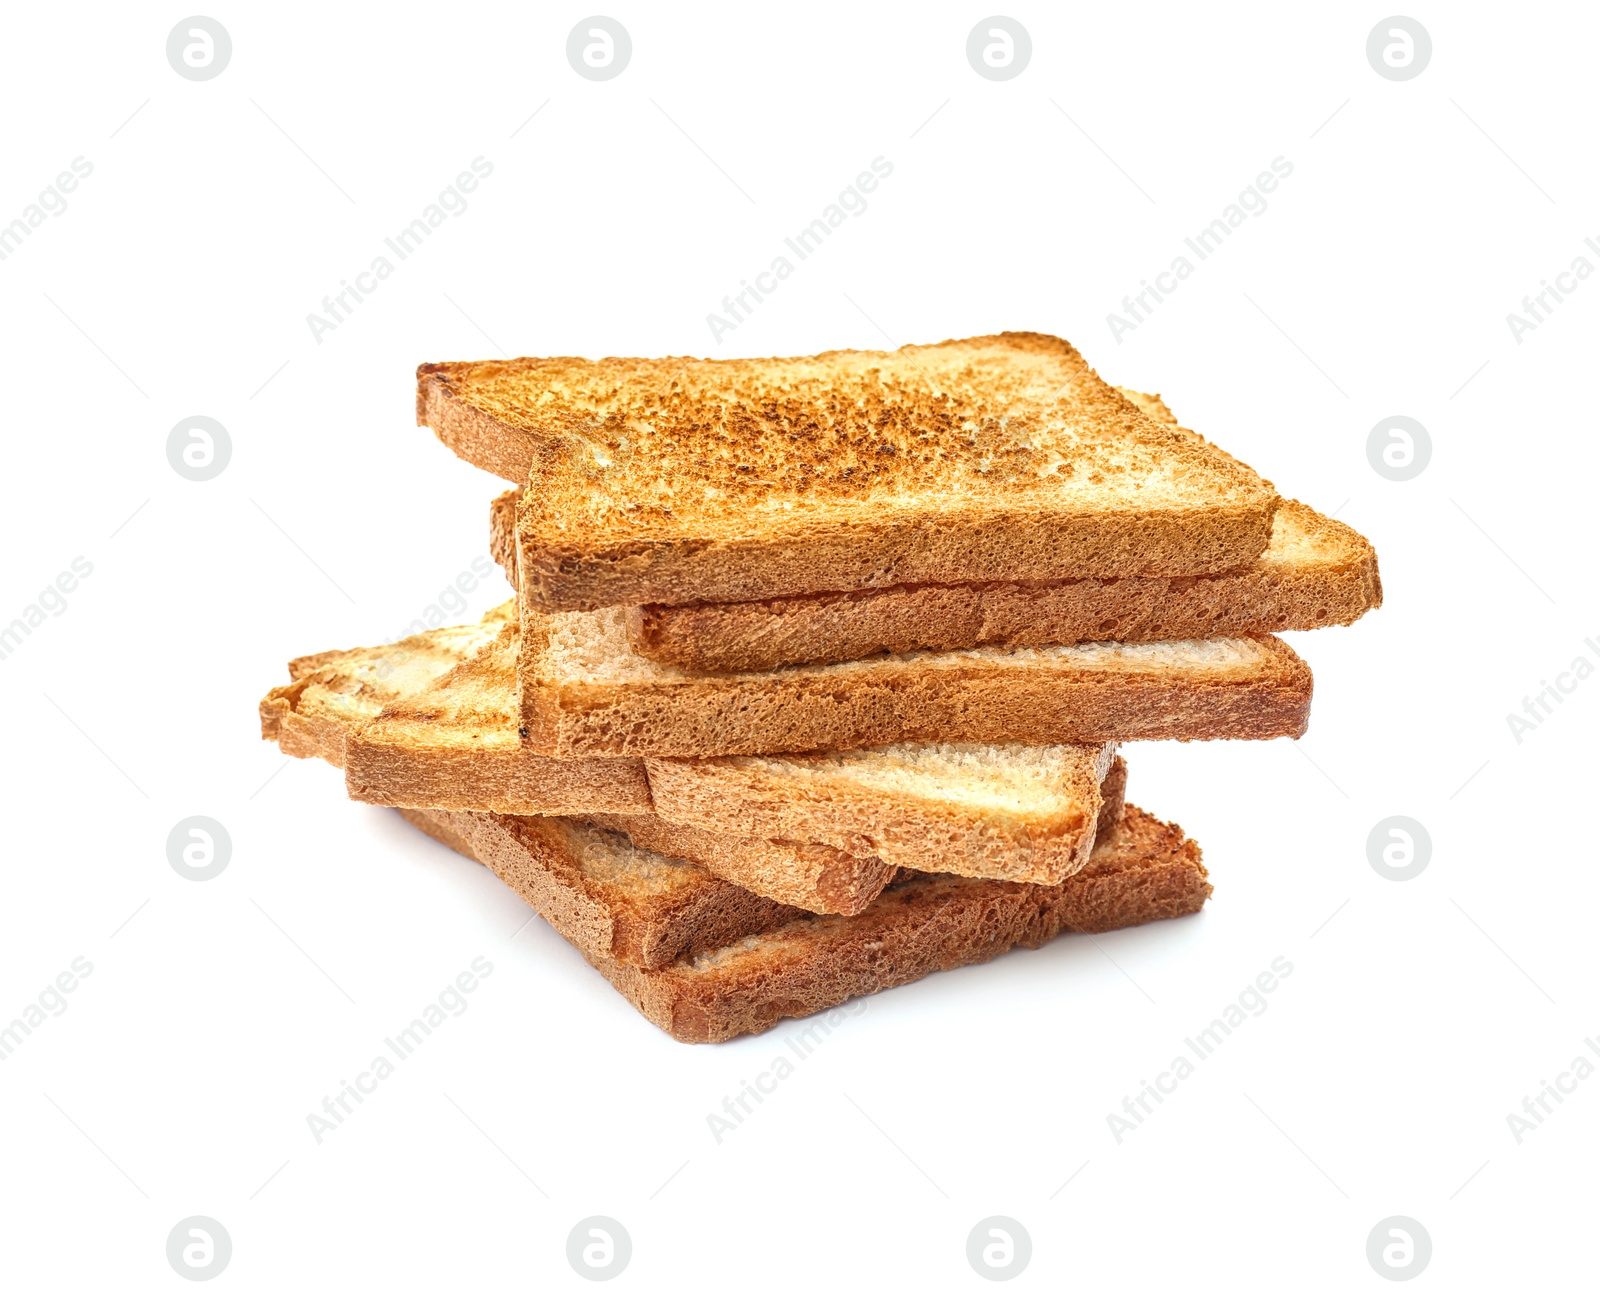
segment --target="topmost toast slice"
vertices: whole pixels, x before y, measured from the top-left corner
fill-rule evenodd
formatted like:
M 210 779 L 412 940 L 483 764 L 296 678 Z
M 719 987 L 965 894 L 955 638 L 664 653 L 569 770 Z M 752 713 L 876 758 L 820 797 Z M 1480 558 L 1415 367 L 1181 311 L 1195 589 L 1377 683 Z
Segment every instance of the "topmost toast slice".
M 465 459 L 514 480 L 529 476 L 517 523 L 523 600 L 541 608 L 575 610 L 623 604 L 729 601 L 910 583 L 1209 574 L 1249 565 L 1267 547 L 1279 498 L 1270 483 L 1215 447 L 1152 420 L 1097 375 L 1069 343 L 1045 334 L 1011 333 L 884 352 L 837 351 L 807 358 L 738 360 L 550 358 L 421 366 L 417 417 Z

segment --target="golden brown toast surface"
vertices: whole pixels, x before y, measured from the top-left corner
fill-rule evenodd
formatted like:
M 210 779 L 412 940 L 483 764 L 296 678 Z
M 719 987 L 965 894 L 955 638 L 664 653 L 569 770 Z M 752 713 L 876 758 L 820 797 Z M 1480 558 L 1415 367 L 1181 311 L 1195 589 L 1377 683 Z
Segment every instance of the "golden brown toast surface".
M 1278 497 L 1268 482 L 1206 443 L 1152 419 L 1099 378 L 1069 343 L 1042 334 L 1005 334 L 883 352 L 833 352 L 814 357 L 737 361 L 548 358 L 422 366 L 419 372 L 418 416 L 465 458 L 503 472 L 507 447 L 526 447 L 510 468 L 532 473 L 519 524 L 524 597 L 546 608 L 594 608 L 612 604 L 736 599 L 931 581 L 1050 579 L 1076 575 L 1184 575 L 1243 566 L 1265 550 Z

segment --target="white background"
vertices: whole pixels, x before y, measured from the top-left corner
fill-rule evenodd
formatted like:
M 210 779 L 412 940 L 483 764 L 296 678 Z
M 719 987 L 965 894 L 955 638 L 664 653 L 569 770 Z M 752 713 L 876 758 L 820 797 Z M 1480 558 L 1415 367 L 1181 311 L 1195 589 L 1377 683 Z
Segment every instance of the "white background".
M 94 172 L 0 267 L 0 348 L 8 362 L 2 623 L 81 555 L 94 572 L 0 667 L 10 836 L 0 930 L 0 1022 L 82 955 L 94 973 L 0 1068 L 0 1286 L 10 1293 L 187 1293 L 163 1251 L 173 1223 L 199 1213 L 224 1223 L 235 1250 L 216 1292 L 589 1292 L 565 1260 L 567 1231 L 593 1213 L 624 1222 L 635 1252 L 615 1291 L 987 1291 L 964 1257 L 968 1230 L 994 1213 L 1022 1221 L 1034 1243 L 1018 1292 L 1384 1292 L 1364 1245 L 1380 1218 L 1415 1217 L 1434 1241 L 1416 1292 L 1504 1294 L 1585 1282 L 1600 1079 L 1589 1079 L 1518 1145 L 1505 1119 L 1600 1034 L 1593 956 L 1596 678 L 1518 745 L 1505 718 L 1600 636 L 1593 570 L 1595 279 L 1518 344 L 1505 317 L 1600 235 L 1592 6 L 1448 6 L 1413 11 L 1433 35 L 1432 65 L 1412 82 L 1382 80 L 1365 60 L 1373 6 L 1020 5 L 1033 62 L 1004 84 L 977 77 L 963 51 L 982 6 L 620 6 L 635 52 L 616 81 L 583 81 L 564 58 L 576 7 L 280 4 L 211 9 L 233 36 L 232 64 L 212 82 L 181 80 L 164 58 L 178 8 L 10 6 L 0 64 L 0 221 L 10 221 L 80 155 Z M 413 425 L 416 363 L 513 354 L 795 354 L 1001 331 L 1044 330 L 1072 339 L 1109 380 L 1163 392 L 1180 418 L 1378 546 L 1387 602 L 1355 627 L 1293 637 L 1318 677 L 1311 729 L 1302 742 L 1132 746 L 1130 797 L 1198 839 L 1217 891 L 1202 917 L 1021 953 L 874 997 L 719 1145 L 706 1117 L 781 1052 L 785 1030 L 719 1047 L 678 1045 L 645 1021 L 538 920 L 499 882 L 381 810 L 346 803 L 337 771 L 286 759 L 257 737 L 256 702 L 296 654 L 389 639 L 487 550 L 486 503 L 501 487 Z M 320 1146 L 305 1119 L 477 955 L 495 966 L 469 1005 Z M 748 322 L 716 344 L 705 317 L 879 155 L 894 175 Z M 1247 1024 L 1120 1146 L 1106 1119 L 1278 955 L 1295 970 Z M 494 169 L 458 215 L 320 343 L 305 318 L 478 156 Z M 1115 342 L 1106 317 L 1279 155 L 1294 174 L 1144 325 Z M 235 844 L 228 870 L 200 885 L 168 868 L 166 833 L 192 813 L 220 819 Z M 168 430 L 198 412 L 230 430 L 233 460 L 213 482 L 184 481 L 166 463 Z M 1435 450 L 1421 477 L 1393 484 L 1368 467 L 1367 432 L 1394 413 L 1421 420 Z M 1433 860 L 1411 883 L 1382 879 L 1367 862 L 1367 832 L 1392 813 L 1428 827 Z M 462 621 L 505 595 L 496 576 Z

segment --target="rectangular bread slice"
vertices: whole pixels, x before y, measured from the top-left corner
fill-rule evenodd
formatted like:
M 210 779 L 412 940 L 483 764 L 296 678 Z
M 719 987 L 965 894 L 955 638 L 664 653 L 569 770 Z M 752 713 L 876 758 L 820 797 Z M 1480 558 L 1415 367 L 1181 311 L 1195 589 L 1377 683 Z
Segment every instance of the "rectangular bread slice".
M 1142 642 L 1304 630 L 1353 622 L 1383 602 L 1377 560 L 1372 545 L 1355 530 L 1297 502 L 1283 499 L 1276 513 L 1269 548 L 1253 565 L 1232 572 L 1200 577 L 1083 577 L 1059 581 L 900 585 L 870 590 L 824 592 L 745 602 L 635 605 L 627 614 L 628 643 L 642 657 L 692 670 L 757 671 L 794 663 L 842 662 L 882 652 L 1066 644 L 1096 640 Z M 491 507 L 491 553 L 517 585 L 515 525 L 519 490 L 497 496 Z M 1123 387 L 1121 392 L 1154 419 L 1176 428 L 1176 420 L 1159 397 Z
M 1055 884 L 1082 868 L 1092 850 L 1103 785 L 1112 770 L 1116 745 L 1008 746 L 1003 762 L 987 745 L 904 744 L 810 755 L 716 757 L 692 760 L 646 758 L 656 813 L 667 820 L 720 833 L 821 842 L 856 855 L 871 855 L 902 867 L 967 876 Z
M 1013 333 L 882 352 L 833 352 L 814 357 L 758 360 L 530 359 L 421 366 L 418 373 L 418 417 L 463 457 L 498 472 L 529 475 L 517 527 L 522 598 L 536 608 L 569 610 L 652 603 L 720 602 L 932 582 L 1050 581 L 1079 576 L 1177 576 L 1226 571 L 1250 564 L 1267 548 L 1278 497 L 1270 484 L 1211 445 L 1153 421 L 1102 380 L 1069 343 L 1046 335 Z
M 1311 671 L 1287 645 L 1271 635 L 1137 644 L 1097 644 L 888 654 L 841 664 L 793 666 L 760 673 L 693 672 L 641 658 L 628 646 L 625 609 L 545 614 L 524 604 L 518 666 L 524 739 L 533 750 L 563 757 L 626 755 L 695 757 L 849 749 L 915 741 L 964 743 L 1091 744 L 1140 739 L 1269 738 L 1304 734 L 1312 691 Z
M 645 768 L 636 758 L 600 758 L 566 761 L 540 755 L 522 745 L 516 732 L 514 678 L 518 631 L 513 602 L 506 602 L 473 625 L 435 629 L 385 646 L 328 652 L 296 659 L 289 664 L 290 684 L 270 690 L 259 706 L 262 735 L 293 757 L 317 757 L 346 770 L 348 790 L 358 801 L 547 814 L 582 812 L 650 812 L 652 805 Z M 437 715 L 431 729 L 409 731 L 410 749 L 399 741 L 362 746 L 357 739 L 392 706 L 407 698 L 433 699 Z
M 988 961 L 1017 946 L 1036 948 L 1065 931 L 1097 933 L 1198 912 L 1212 892 L 1198 846 L 1176 826 L 1164 823 L 1128 804 L 1115 831 L 1104 836 L 1086 868 L 1060 885 L 1022 884 L 923 874 L 897 881 L 860 916 L 795 917 L 659 965 L 619 959 L 615 925 L 607 925 L 587 892 L 583 905 L 571 900 L 574 846 L 536 835 L 502 840 L 497 851 L 482 854 L 466 823 L 504 819 L 452 812 L 438 837 L 456 847 L 464 842 L 534 905 L 644 1016 L 682 1042 L 716 1042 L 766 1030 L 782 1019 L 806 1017 L 866 994 L 909 983 L 930 973 Z M 631 860 L 634 873 L 670 869 L 670 864 L 639 851 Z M 423 826 L 434 813 L 413 812 Z

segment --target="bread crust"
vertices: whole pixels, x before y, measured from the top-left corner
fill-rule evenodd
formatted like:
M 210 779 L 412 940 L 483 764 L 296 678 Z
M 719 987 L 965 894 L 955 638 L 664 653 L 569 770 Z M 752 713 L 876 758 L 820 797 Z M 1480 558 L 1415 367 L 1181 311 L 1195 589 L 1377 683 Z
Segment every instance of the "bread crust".
M 568 529 L 541 516 L 547 500 L 572 471 L 554 450 L 539 465 L 518 510 L 518 568 L 524 599 L 544 610 L 590 610 L 619 605 L 744 601 L 804 594 L 818 589 L 857 590 L 926 583 L 1054 580 L 1091 573 L 1135 576 L 1208 574 L 1232 570 L 1252 562 L 1271 542 L 1271 512 L 1252 502 L 1178 512 L 1068 515 L 1016 510 L 945 519 L 912 512 L 841 522 L 801 518 L 757 536 L 695 537 L 685 541 L 568 539 Z
M 458 398 L 450 380 L 460 371 L 459 363 L 422 364 L 417 367 L 416 424 L 432 429 L 442 442 L 460 458 L 503 479 L 520 485 L 526 484 L 532 465 L 536 442 L 527 432 L 496 419 Z
M 649 781 L 640 763 L 626 759 L 592 758 L 570 761 L 542 756 L 509 739 L 495 748 L 484 747 L 474 750 L 451 744 L 419 747 L 382 729 L 368 728 L 346 742 L 346 792 L 353 801 L 382 806 L 496 811 L 506 814 L 574 815 L 603 812 L 646 813 L 650 805 Z
M 418 369 L 418 416 L 460 455 L 528 486 L 518 524 L 523 598 L 549 610 L 736 600 L 929 582 L 1052 580 L 1081 575 L 1183 575 L 1226 571 L 1251 563 L 1268 545 L 1277 493 L 1243 464 L 1150 418 L 1095 374 L 1071 345 L 1048 335 L 1013 333 L 879 353 L 835 352 L 816 357 L 729 361 L 554 358 L 430 365 Z
M 737 835 L 669 821 L 658 814 L 587 817 L 595 825 L 624 833 L 639 847 L 700 865 L 713 874 L 761 896 L 814 913 L 859 914 L 887 887 L 898 867 L 870 854 L 852 854 L 819 841 L 752 835 Z
M 1165 671 L 1119 665 L 1138 656 L 1139 648 L 1120 647 L 1108 665 L 1089 669 L 1069 652 L 1028 650 L 892 656 L 824 667 L 797 667 L 771 673 L 683 674 L 630 670 L 618 680 L 565 675 L 557 645 L 572 624 L 524 608 L 519 668 L 523 738 L 534 751 L 565 757 L 620 755 L 691 757 L 852 749 L 908 741 L 1047 744 L 1112 742 L 1141 739 L 1261 739 L 1304 734 L 1313 690 L 1310 670 L 1288 645 L 1271 635 L 1201 643 L 1204 652 L 1231 652 L 1235 660 L 1214 666 L 1202 661 Z M 583 625 L 599 639 L 619 637 L 598 623 Z

